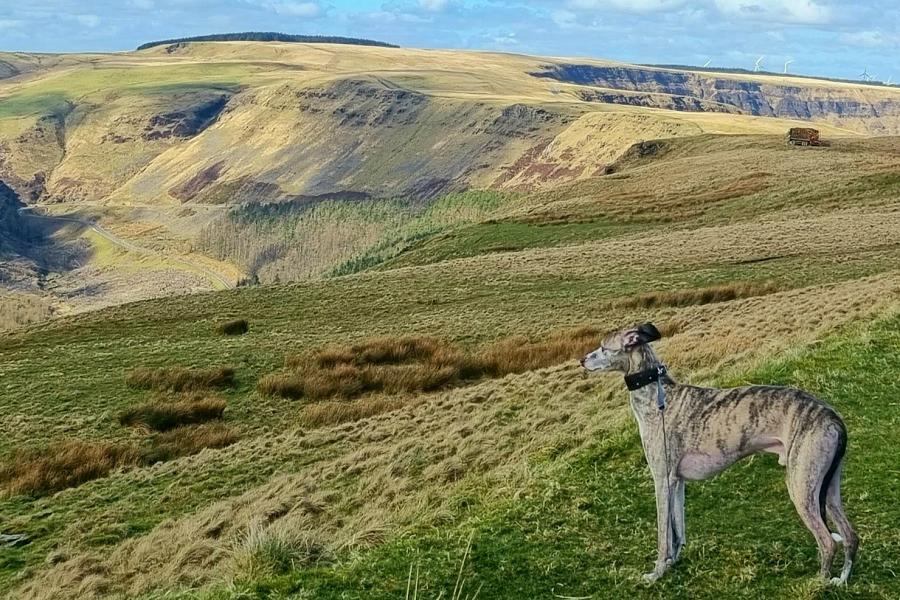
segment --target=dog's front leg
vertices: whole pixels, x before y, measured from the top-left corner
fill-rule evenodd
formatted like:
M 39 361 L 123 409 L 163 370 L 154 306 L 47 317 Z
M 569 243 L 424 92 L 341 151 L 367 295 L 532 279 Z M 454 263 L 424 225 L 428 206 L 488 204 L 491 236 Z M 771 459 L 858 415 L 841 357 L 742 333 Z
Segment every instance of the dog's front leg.
M 658 474 L 654 468 L 654 475 L 657 515 L 657 557 L 653 571 L 644 574 L 643 579 L 648 582 L 654 582 L 661 577 L 672 563 L 672 539 L 673 535 L 671 484 L 665 471 Z

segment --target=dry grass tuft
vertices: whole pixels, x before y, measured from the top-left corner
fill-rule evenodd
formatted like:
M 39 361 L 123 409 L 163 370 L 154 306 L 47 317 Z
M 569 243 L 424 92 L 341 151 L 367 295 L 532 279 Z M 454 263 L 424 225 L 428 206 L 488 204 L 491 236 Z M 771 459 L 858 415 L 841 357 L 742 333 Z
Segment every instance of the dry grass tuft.
M 379 392 L 391 393 L 424 392 L 440 389 L 456 381 L 460 371 L 452 366 L 440 366 L 429 364 L 373 365 L 361 366 L 340 364 L 332 368 L 310 367 L 292 372 L 269 374 L 259 381 L 257 388 L 260 393 L 297 399 L 302 398 L 317 400 L 327 398 L 352 398 L 366 393 Z
M 268 396 L 279 396 L 285 398 L 296 399 L 304 397 L 304 380 L 300 377 L 293 373 L 271 373 L 262 377 L 258 382 L 256 388 L 259 393 Z
M 5 293 L 0 290 L 0 331 L 39 322 L 53 317 L 56 311 L 46 298 L 31 295 L 24 293 Z
M 312 357 L 317 367 L 330 368 L 342 364 L 368 365 L 397 364 L 412 362 L 433 362 L 441 360 L 446 343 L 438 339 L 424 336 L 404 336 L 400 337 L 383 337 L 375 338 L 351 345 L 329 345 L 315 352 Z M 287 366 L 292 367 L 308 365 L 309 358 L 304 356 L 293 356 L 288 359 Z
M 249 331 L 249 325 L 247 319 L 236 319 L 223 322 L 216 325 L 216 332 L 222 335 L 227 335 L 231 336 L 236 335 L 243 335 Z
M 238 441 L 239 437 L 237 432 L 225 424 L 217 423 L 192 426 L 182 426 L 157 435 L 153 438 L 151 447 L 142 454 L 142 463 L 149 464 L 170 460 L 183 456 L 195 454 L 206 448 L 222 448 L 230 445 Z
M 770 281 L 764 282 L 743 282 L 693 289 L 659 292 L 653 292 L 615 302 L 616 307 L 627 308 L 682 307 L 686 306 L 707 304 L 766 295 L 782 291 L 781 287 Z
M 244 579 L 252 581 L 284 573 L 293 569 L 314 564 L 323 558 L 325 554 L 323 545 L 304 534 L 275 525 L 265 526 L 258 522 L 251 524 L 247 531 L 234 546 L 232 557 L 235 571 Z
M 191 369 L 183 367 L 175 367 L 151 368 L 139 367 L 126 374 L 125 380 L 127 385 L 134 388 L 176 392 L 181 391 L 228 387 L 234 384 L 234 378 L 235 370 L 231 367 L 219 367 L 207 369 Z
M 17 451 L 0 470 L 0 491 L 3 495 L 12 496 L 23 494 L 39 495 L 77 486 L 89 481 L 104 477 L 116 468 L 146 465 L 196 453 L 205 448 L 220 448 L 230 445 L 239 439 L 238 433 L 223 424 L 205 424 L 197 426 L 180 426 L 153 437 L 149 447 L 142 450 L 131 444 L 93 443 L 80 440 L 66 440 L 55 443 L 45 448 Z
M 433 338 L 421 337 L 377 338 L 350 345 L 329 345 L 308 355 L 298 355 L 287 357 L 287 371 L 265 375 L 256 387 L 261 394 L 316 400 L 331 398 L 349 399 L 368 393 L 400 394 L 436 391 L 461 382 L 522 372 L 552 365 L 579 357 L 586 351 L 599 344 L 600 332 L 592 328 L 557 331 L 541 341 L 532 341 L 520 336 L 510 337 L 468 354 L 454 344 Z M 309 408 L 307 416 L 311 422 L 338 422 L 351 419 L 351 414 L 372 415 L 378 402 L 373 401 L 372 407 L 365 408 L 336 402 L 320 410 Z
M 302 409 L 300 420 L 304 425 L 312 427 L 331 425 L 358 420 L 397 409 L 403 407 L 406 403 L 400 399 L 375 396 L 350 402 L 332 401 L 324 401 L 308 405 Z
M 183 425 L 196 424 L 222 418 L 226 405 L 226 400 L 219 398 L 213 398 L 201 396 L 193 396 L 174 401 L 159 399 L 144 403 L 125 410 L 119 414 L 119 421 L 121 425 L 140 427 L 156 431 L 167 431 Z
M 552 333 L 542 340 L 531 341 L 521 336 L 513 336 L 490 344 L 478 351 L 469 368 L 479 370 L 486 376 L 497 377 L 513 373 L 520 373 L 557 364 L 583 356 L 586 352 L 596 348 L 601 342 L 602 333 L 597 329 L 589 327 L 574 328 Z
M 85 482 L 105 476 L 115 468 L 137 464 L 140 458 L 138 451 L 131 446 L 106 443 L 91 443 L 78 440 L 63 440 L 42 449 L 22 450 L 15 453 L 5 466 L 0 467 L 0 488 L 6 495 L 31 494 L 37 495 L 80 485 Z

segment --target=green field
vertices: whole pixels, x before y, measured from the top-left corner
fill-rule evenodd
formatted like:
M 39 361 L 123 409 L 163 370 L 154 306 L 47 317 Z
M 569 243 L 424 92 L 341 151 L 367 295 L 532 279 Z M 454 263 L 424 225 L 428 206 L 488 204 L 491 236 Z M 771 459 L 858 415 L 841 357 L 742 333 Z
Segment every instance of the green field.
M 94 102 L 113 99 L 123 95 L 148 96 L 172 96 L 177 94 L 212 89 L 222 89 L 233 90 L 243 82 L 251 80 L 255 72 L 260 71 L 251 66 L 222 63 L 203 65 L 174 65 L 135 67 L 104 67 L 85 70 L 65 71 L 46 78 L 39 86 L 24 86 L 4 94 L 0 90 L 0 120 L 28 116 L 41 116 L 58 112 L 64 109 L 67 102 Z

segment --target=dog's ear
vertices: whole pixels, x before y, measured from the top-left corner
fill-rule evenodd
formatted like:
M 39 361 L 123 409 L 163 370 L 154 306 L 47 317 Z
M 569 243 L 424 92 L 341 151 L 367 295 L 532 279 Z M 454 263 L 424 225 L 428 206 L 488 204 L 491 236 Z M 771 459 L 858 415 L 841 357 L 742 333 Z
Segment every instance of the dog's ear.
M 653 342 L 659 340 L 662 336 L 656 327 L 651 323 L 644 323 L 629 331 L 624 335 L 623 345 L 626 350 L 630 350 L 637 346 Z

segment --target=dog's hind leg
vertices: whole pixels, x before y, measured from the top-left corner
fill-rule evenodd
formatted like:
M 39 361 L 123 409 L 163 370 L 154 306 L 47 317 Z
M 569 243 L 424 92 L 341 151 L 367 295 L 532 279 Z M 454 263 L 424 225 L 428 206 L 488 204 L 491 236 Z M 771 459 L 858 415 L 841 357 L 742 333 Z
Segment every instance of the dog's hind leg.
M 808 432 L 798 438 L 788 452 L 787 463 L 787 483 L 790 496 L 801 519 L 817 541 L 820 560 L 820 578 L 828 582 L 836 548 L 836 543 L 824 519 L 822 498 L 820 494 L 826 474 L 831 466 L 836 450 L 837 440 L 826 432 Z
M 808 494 L 796 499 L 792 498 L 801 519 L 816 539 L 820 560 L 820 578 L 828 581 L 837 545 L 821 516 L 818 497 L 818 490 L 814 493 Z
M 857 551 L 859 539 L 844 511 L 840 491 L 841 474 L 843 463 L 841 462 L 834 474 L 827 491 L 826 502 L 827 510 L 839 532 L 844 549 L 844 561 L 840 577 L 831 579 L 831 584 L 843 585 L 848 582 Z
M 678 560 L 680 554 L 686 542 L 685 531 L 685 483 L 684 479 L 679 479 L 673 484 L 672 497 L 672 516 L 673 538 L 672 558 L 673 562 Z

